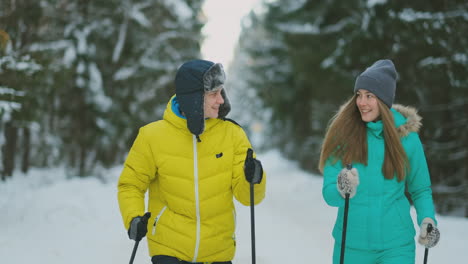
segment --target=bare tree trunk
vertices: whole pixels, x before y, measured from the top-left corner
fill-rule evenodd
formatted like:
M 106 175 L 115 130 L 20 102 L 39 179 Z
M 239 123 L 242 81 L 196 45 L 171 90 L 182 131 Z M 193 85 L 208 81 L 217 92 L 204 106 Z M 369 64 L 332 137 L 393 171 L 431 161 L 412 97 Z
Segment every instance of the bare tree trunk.
M 3 166 L 4 170 L 3 172 L 2 179 L 5 179 L 7 177 L 12 176 L 15 165 L 15 157 L 18 129 L 11 123 L 13 122 L 7 122 L 5 125 L 5 144 L 3 148 Z
M 23 173 L 27 173 L 29 169 L 29 164 L 30 144 L 30 131 L 28 127 L 24 127 L 23 130 L 23 140 L 22 161 L 22 165 L 21 169 Z
M 86 147 L 83 143 L 83 145 L 79 146 L 80 152 L 80 158 L 79 171 L 80 177 L 81 177 L 85 176 L 87 171 L 86 164 Z

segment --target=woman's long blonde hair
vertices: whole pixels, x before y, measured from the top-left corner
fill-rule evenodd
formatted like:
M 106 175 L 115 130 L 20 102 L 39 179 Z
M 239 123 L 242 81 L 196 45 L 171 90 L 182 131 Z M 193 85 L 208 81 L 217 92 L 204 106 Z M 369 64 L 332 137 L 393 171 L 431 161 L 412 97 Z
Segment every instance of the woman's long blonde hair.
M 326 161 L 331 156 L 333 164 L 340 160 L 345 164 L 349 164 L 355 162 L 367 165 L 368 159 L 368 153 L 366 123 L 362 121 L 360 113 L 356 104 L 356 95 L 353 95 L 339 110 L 330 121 L 322 146 L 319 164 L 319 169 L 322 174 Z M 393 115 L 388 107 L 377 98 L 380 115 L 383 124 L 384 142 L 385 146 L 384 163 L 382 169 L 382 173 L 386 179 L 393 179 L 396 175 L 399 182 L 404 179 L 409 168 L 408 158 L 401 143 L 394 121 Z

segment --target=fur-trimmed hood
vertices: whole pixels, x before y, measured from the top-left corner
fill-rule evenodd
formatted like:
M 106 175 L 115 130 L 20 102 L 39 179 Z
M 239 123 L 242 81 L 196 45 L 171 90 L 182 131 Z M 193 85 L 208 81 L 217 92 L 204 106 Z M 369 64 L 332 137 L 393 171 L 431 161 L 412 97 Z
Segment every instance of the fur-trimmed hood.
M 402 115 L 406 120 L 404 123 L 399 124 L 397 119 L 395 122 L 396 122 L 397 130 L 400 136 L 400 137 L 404 137 L 408 135 L 410 132 L 414 132 L 418 133 L 421 126 L 422 126 L 422 121 L 421 123 L 422 117 L 417 113 L 417 109 L 413 107 L 409 106 L 405 106 L 398 104 L 393 104 L 392 108 Z

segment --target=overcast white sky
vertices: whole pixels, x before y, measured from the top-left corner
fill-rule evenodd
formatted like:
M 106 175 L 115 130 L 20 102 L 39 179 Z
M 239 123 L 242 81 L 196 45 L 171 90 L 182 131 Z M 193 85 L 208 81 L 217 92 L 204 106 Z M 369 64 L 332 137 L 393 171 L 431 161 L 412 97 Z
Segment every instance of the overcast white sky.
M 240 31 L 241 20 L 243 16 L 247 15 L 254 6 L 260 2 L 260 0 L 206 0 L 203 8 L 207 19 L 207 23 L 203 29 L 203 33 L 205 36 L 205 40 L 202 46 L 202 55 L 204 59 L 222 63 L 225 68 L 229 66 Z

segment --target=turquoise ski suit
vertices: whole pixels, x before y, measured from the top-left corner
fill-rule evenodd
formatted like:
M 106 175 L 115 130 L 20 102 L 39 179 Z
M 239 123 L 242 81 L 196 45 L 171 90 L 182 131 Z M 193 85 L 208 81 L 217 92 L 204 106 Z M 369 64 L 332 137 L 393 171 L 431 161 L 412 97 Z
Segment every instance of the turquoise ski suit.
M 404 181 L 398 182 L 396 177 L 390 180 L 384 178 L 382 171 L 384 152 L 383 125 L 381 121 L 367 123 L 368 165 L 357 163 L 352 165 L 358 170 L 360 183 L 357 188 L 357 194 L 350 200 L 349 207 L 347 228 L 345 264 L 396 263 L 401 264 L 414 263 L 415 233 L 414 225 L 410 213 L 410 203 L 405 195 L 405 185 L 410 195 L 417 213 L 417 222 L 419 226 L 425 217 L 429 217 L 436 221 L 429 173 L 422 144 L 417 133 L 421 125 L 420 118 L 414 108 L 394 104 L 392 111 L 397 129 L 400 135 L 402 144 L 408 157 L 410 165 L 410 170 Z M 345 200 L 339 193 L 336 186 L 337 176 L 344 166 L 341 161 L 331 164 L 331 158 L 326 161 L 324 169 L 324 178 L 322 191 L 324 199 L 328 205 L 338 207 L 338 213 L 333 232 L 335 242 L 334 263 L 338 263 L 340 253 Z

